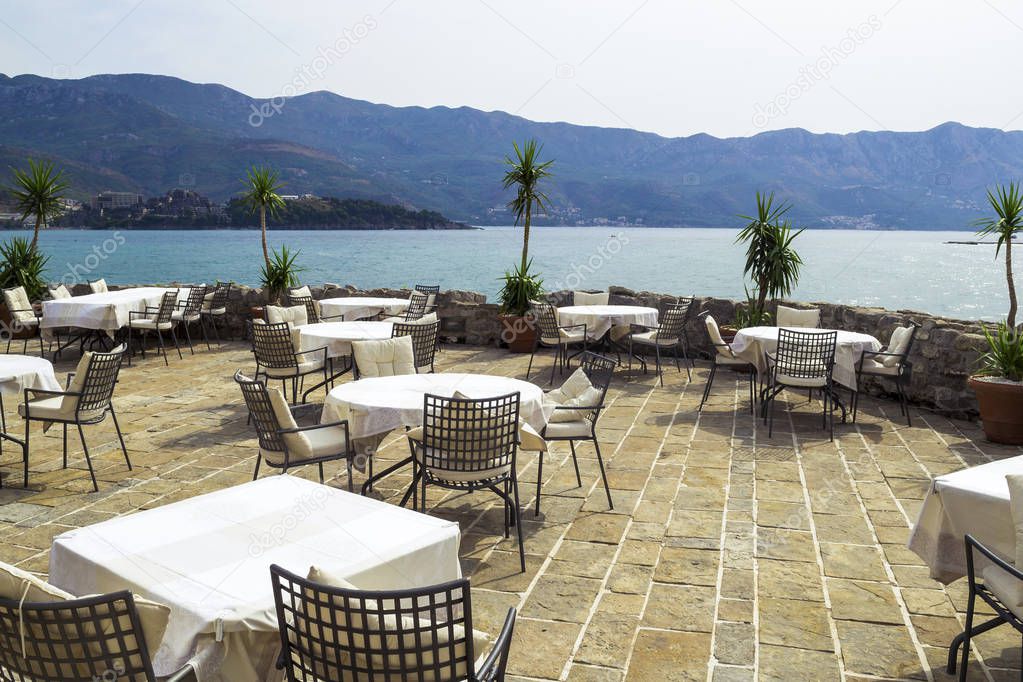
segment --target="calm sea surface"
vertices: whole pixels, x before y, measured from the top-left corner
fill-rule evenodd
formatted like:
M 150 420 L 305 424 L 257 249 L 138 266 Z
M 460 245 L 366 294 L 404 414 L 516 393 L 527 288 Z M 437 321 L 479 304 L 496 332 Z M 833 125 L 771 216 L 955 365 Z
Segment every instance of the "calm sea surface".
M 1008 306 L 1003 266 L 992 245 L 949 245 L 945 241 L 973 239 L 971 232 L 817 230 L 804 232 L 795 243 L 805 265 L 794 300 L 818 300 L 916 310 L 968 319 L 1005 317 Z M 540 227 L 532 231 L 530 253 L 548 288 L 604 288 L 611 284 L 666 293 L 743 297 L 743 248 L 734 243 L 735 229 L 616 228 L 612 227 L 558 228 Z M 418 282 L 440 284 L 442 288 L 476 290 L 493 297 L 499 288 L 498 276 L 521 257 L 521 229 L 491 228 L 467 231 L 271 231 L 270 242 L 300 250 L 303 282 L 317 285 L 326 281 L 369 288 L 410 286 Z M 39 244 L 50 257 L 47 274 L 50 280 L 81 281 L 103 277 L 110 283 L 207 282 L 220 278 L 250 285 L 258 284 L 261 255 L 258 230 L 197 231 L 125 231 L 55 230 L 42 233 Z

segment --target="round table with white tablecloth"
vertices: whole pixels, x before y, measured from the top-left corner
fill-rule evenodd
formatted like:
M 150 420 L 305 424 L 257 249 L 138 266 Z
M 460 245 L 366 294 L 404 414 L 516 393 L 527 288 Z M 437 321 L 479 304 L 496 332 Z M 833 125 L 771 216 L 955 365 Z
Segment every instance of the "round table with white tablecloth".
M 0 356 L 0 395 L 22 397 L 24 389 L 41 389 L 51 391 L 59 391 L 63 390 L 56 378 L 52 363 L 44 358 L 23 355 L 8 354 Z
M 557 309 L 560 326 L 567 326 L 585 324 L 587 337 L 591 339 L 598 339 L 614 327 L 624 328 L 626 332 L 631 324 L 636 324 L 651 328 L 656 328 L 658 324 L 658 309 L 648 307 L 620 305 L 586 305 L 561 307 Z
M 352 341 L 389 339 L 391 337 L 393 324 L 389 322 L 349 322 L 327 322 L 303 325 L 297 328 L 300 336 L 300 351 L 307 351 L 327 346 L 327 358 L 350 357 L 352 353 Z
M 856 364 L 859 360 L 863 351 L 879 351 L 883 345 L 875 338 L 867 334 L 837 330 L 836 352 L 833 373 L 833 381 L 852 389 L 856 390 Z M 779 332 L 779 327 L 751 327 L 738 331 L 731 345 L 732 351 L 739 357 L 754 365 L 758 372 L 762 373 L 768 368 L 765 353 L 773 353 L 777 348 Z M 827 332 L 835 330 L 808 328 L 791 328 L 794 332 Z
M 409 306 L 409 299 L 375 297 L 346 297 L 323 299 L 319 301 L 320 315 L 325 318 L 340 316 L 346 321 L 350 321 L 373 317 L 380 314 L 392 316 L 402 314 Z

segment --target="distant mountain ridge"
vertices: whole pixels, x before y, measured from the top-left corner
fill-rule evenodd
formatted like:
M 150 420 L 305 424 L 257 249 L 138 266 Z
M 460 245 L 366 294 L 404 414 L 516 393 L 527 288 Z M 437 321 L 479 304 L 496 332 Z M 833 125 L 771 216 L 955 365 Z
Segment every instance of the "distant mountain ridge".
M 503 159 L 515 141 L 535 136 L 545 144 L 545 157 L 556 159 L 550 193 L 555 210 L 546 222 L 557 224 L 619 222 L 650 225 L 735 226 L 737 214 L 750 212 L 756 190 L 773 191 L 794 205 L 790 216 L 796 224 L 817 227 L 871 227 L 905 229 L 965 229 L 985 208 L 985 187 L 1023 176 L 1023 133 L 946 123 L 928 131 L 815 134 L 799 129 L 772 131 L 745 138 L 716 138 L 705 133 L 676 139 L 637 131 L 531 121 L 505 113 L 442 107 L 391 107 L 318 91 L 278 102 L 252 98 L 224 86 L 192 83 L 167 76 L 128 74 L 95 76 L 79 80 L 57 80 L 36 76 L 0 77 L 0 165 L 22 165 L 27 155 L 51 158 L 67 167 L 79 197 L 109 188 L 151 194 L 176 186 L 192 188 L 223 201 L 237 194 L 246 167 L 266 162 L 280 169 L 289 193 L 310 193 L 398 203 L 412 210 L 428 209 L 474 224 L 509 224 L 512 218 L 502 210 L 510 195 L 502 189 Z

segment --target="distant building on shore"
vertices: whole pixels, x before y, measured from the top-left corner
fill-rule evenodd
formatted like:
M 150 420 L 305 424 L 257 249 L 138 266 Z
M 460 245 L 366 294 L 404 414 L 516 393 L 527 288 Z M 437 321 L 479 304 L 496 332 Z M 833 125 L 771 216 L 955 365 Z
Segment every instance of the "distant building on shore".
M 125 210 L 130 211 L 141 209 L 143 205 L 143 198 L 141 194 L 126 192 L 103 191 L 96 195 L 92 200 L 91 205 L 94 210 L 107 211 Z

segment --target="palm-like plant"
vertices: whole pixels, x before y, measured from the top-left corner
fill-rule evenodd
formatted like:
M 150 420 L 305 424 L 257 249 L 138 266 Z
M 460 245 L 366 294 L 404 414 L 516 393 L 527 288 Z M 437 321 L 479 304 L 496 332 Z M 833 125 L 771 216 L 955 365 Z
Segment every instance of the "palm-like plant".
M 1010 182 L 1008 186 L 999 186 L 993 191 L 989 189 L 987 193 L 988 200 L 996 216 L 980 219 L 974 222 L 980 236 L 997 236 L 996 258 L 1004 245 L 1006 274 L 1009 297 L 1009 310 L 1006 323 L 1010 329 L 1015 328 L 1015 321 L 1017 310 L 1017 301 L 1012 268 L 1012 247 L 1013 239 L 1016 234 L 1023 234 L 1023 193 L 1018 182 Z
M 554 161 L 550 160 L 542 162 L 539 159 L 543 147 L 534 139 L 527 140 L 521 149 L 517 143 L 513 143 L 516 158 L 506 157 L 505 161 L 508 166 L 503 182 L 505 190 L 512 187 L 516 188 L 516 197 L 507 204 L 515 216 L 516 226 L 521 222 L 523 226 L 523 247 L 520 270 L 524 272 L 528 271 L 528 248 L 532 216 L 534 211 L 545 211 L 549 206 L 549 198 L 540 188 L 541 182 L 552 175 L 549 170 Z
M 275 304 L 279 302 L 289 287 L 299 286 L 298 274 L 304 270 L 295 263 L 300 251 L 292 252 L 283 244 L 280 251 L 273 251 L 261 273 L 262 285 L 270 303 Z
M 265 270 L 269 272 L 273 268 L 267 244 L 267 230 L 266 223 L 267 213 L 274 217 L 285 204 L 283 199 L 277 192 L 284 186 L 279 180 L 279 173 L 267 166 L 253 166 L 247 173 L 247 177 L 243 181 L 246 187 L 241 199 L 252 212 L 258 211 L 260 218 L 261 238 Z
M 16 201 L 16 207 L 22 214 L 22 220 L 35 215 L 35 227 L 30 247 L 32 251 L 36 250 L 40 229 L 52 218 L 60 213 L 62 208 L 62 194 L 69 188 L 62 169 L 55 170 L 53 162 L 47 161 L 37 162 L 29 158 L 27 170 L 16 169 L 12 168 L 15 184 L 10 190 Z
M 768 297 L 775 298 L 788 296 L 794 289 L 798 280 L 802 260 L 791 244 L 803 229 L 795 230 L 782 218 L 792 207 L 786 203 L 774 205 L 774 194 L 766 195 L 756 192 L 757 216 L 739 216 L 750 221 L 739 233 L 735 243 L 747 243 L 746 261 L 744 272 L 752 280 L 756 295 L 756 309 L 762 312 Z

